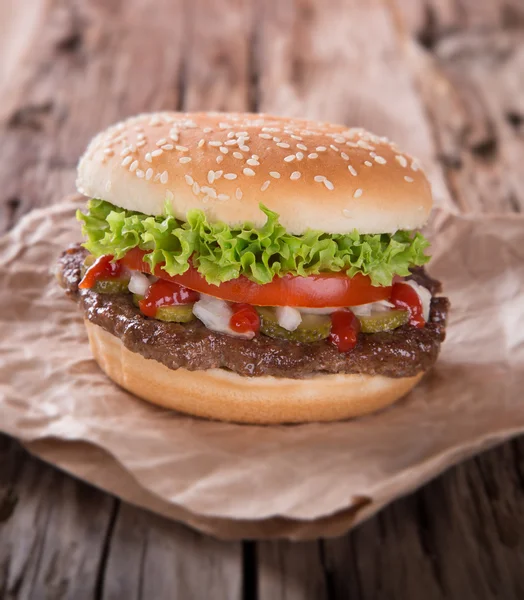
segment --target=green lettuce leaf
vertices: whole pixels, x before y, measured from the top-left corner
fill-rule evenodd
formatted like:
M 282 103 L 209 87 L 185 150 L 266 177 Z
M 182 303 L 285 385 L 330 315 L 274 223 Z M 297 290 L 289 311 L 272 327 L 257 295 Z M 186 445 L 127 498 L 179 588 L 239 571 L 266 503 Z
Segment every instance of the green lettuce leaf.
M 153 269 L 160 263 L 165 263 L 164 270 L 171 275 L 183 274 L 188 268 L 190 257 L 193 264 L 209 283 L 217 285 L 243 275 L 260 284 L 269 283 L 275 276 L 281 276 L 288 273 L 304 276 L 326 272 L 347 271 L 349 276 L 361 273 L 370 277 L 373 285 L 390 285 L 394 275 L 408 276 L 410 266 L 425 264 L 430 258 L 423 253 L 429 244 L 421 234 L 407 231 L 399 231 L 393 234 L 359 234 L 356 230 L 348 234 L 328 234 L 310 229 L 301 235 L 292 235 L 280 224 L 278 214 L 260 205 L 267 218 L 266 223 L 258 230 L 248 223 L 241 226 L 230 227 L 221 222 L 209 223 L 203 210 L 189 210 L 186 223 L 176 219 L 167 203 L 164 216 L 151 216 L 117 207 L 105 201 L 93 199 L 88 202 L 88 214 L 78 211 L 77 218 L 83 223 L 82 230 L 88 241 L 83 245 L 95 256 L 111 254 L 118 260 L 134 247 L 149 251 L 145 259 Z

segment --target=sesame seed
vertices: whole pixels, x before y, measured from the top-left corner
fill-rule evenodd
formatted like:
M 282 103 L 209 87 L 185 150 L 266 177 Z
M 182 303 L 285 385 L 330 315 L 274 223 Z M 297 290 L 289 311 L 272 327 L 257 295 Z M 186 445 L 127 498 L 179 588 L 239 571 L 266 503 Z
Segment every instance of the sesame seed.
M 196 182 L 194 182 L 192 186 L 192 190 L 193 194 L 198 195 L 199 195 L 200 191 L 200 187 L 198 183 Z
M 229 138 L 233 138 L 235 136 L 234 132 L 230 131 L 227 133 L 227 137 Z
M 137 169 L 138 165 L 138 160 L 134 160 L 130 165 L 129 167 L 129 171 L 133 172 Z
M 295 134 L 291 134 L 291 136 L 290 137 L 296 140 L 301 141 L 302 141 L 303 138 Z
M 276 137 L 276 136 L 272 138 L 274 142 L 279 143 L 281 142 L 281 138 L 280 137 Z
M 246 161 L 246 165 L 247 164 L 251 166 L 258 166 L 261 164 L 255 159 L 251 158 Z
M 375 162 L 379 163 L 380 164 L 386 164 L 387 162 L 387 160 L 381 156 L 375 156 L 374 158 Z
M 167 139 L 166 138 L 162 138 L 156 142 L 156 146 L 161 146 L 167 143 Z
M 319 152 L 323 152 L 327 150 L 328 149 L 324 146 L 318 146 L 317 148 L 316 146 L 316 151 Z
M 137 148 L 145 146 L 146 142 L 145 140 L 139 140 L 138 142 L 137 140 L 136 146 Z
M 127 156 L 122 162 L 121 165 L 125 167 L 125 166 L 129 165 L 132 161 L 132 157 L 131 156 Z
M 290 148 L 290 144 L 288 144 L 284 142 L 278 142 L 276 145 L 281 148 Z
M 346 141 L 344 137 L 340 136 L 336 136 L 335 138 L 334 136 L 334 141 L 338 143 L 344 143 Z
M 155 157 L 159 156 L 163 154 L 163 150 L 162 149 L 158 149 L 151 152 L 151 156 L 154 157 Z
M 208 144 L 213 147 L 219 147 L 223 144 L 222 143 L 221 141 L 212 141 L 214 140 L 210 141 L 209 140 Z
M 180 145 L 176 145 L 175 147 L 177 151 L 183 152 L 187 152 L 189 149 L 188 147 Z
M 237 158 L 238 159 L 243 159 L 244 157 L 242 153 L 238 152 L 233 152 L 233 157 Z
M 243 195 L 242 190 L 239 188 L 237 188 L 235 194 L 237 200 L 241 200 Z
M 353 176 L 357 176 L 357 172 L 353 166 L 352 165 L 348 165 L 348 167 L 347 167 L 349 171 Z
M 170 201 L 172 201 L 174 199 L 174 195 L 172 191 L 170 190 L 166 190 L 165 194 L 167 199 Z
M 216 159 L 217 164 L 220 164 L 223 160 L 224 157 L 221 154 L 217 156 Z
M 244 131 L 239 131 L 241 132 L 235 132 L 235 136 L 238 137 L 248 137 L 248 132 Z
M 143 170 L 139 169 L 137 169 L 136 172 L 136 176 L 139 178 L 144 178 L 145 174 Z
M 400 155 L 396 155 L 395 158 L 400 165 L 405 168 L 406 166 L 407 168 L 408 163 L 407 159 L 404 156 Z
M 207 176 L 207 180 L 209 184 L 212 184 L 214 182 L 215 176 L 214 172 L 213 170 L 209 170 Z
M 174 149 L 174 146 L 171 144 L 165 144 L 160 147 L 164 150 L 169 151 Z
M 291 162 L 295 160 L 296 156 L 293 154 L 285 157 L 284 160 L 286 162 Z
M 129 147 L 125 147 L 120 153 L 121 158 L 122 157 L 126 157 L 131 151 Z
M 220 152 L 224 154 L 228 154 L 229 150 L 225 146 L 221 146 L 219 149 Z
M 216 171 L 215 172 L 215 180 L 219 179 L 223 174 L 223 172 L 222 170 L 218 170 Z
M 237 178 L 237 174 L 233 173 L 226 173 L 224 176 L 224 178 L 229 180 L 233 180 Z
M 318 175 L 314 177 L 314 181 L 317 182 L 324 182 L 325 178 L 326 180 L 325 176 Z
M 193 185 L 194 181 L 194 180 L 191 176 L 186 174 L 185 176 L 185 180 L 188 185 Z
M 341 152 L 341 157 L 345 160 L 349 160 L 349 156 L 344 152 Z
M 413 178 L 408 176 L 404 176 L 404 180 L 407 182 L 411 182 L 410 183 L 414 182 L 414 179 Z
M 353 198 L 357 199 L 362 196 L 363 190 L 360 188 L 356 189 L 353 195 Z
M 301 177 L 301 173 L 299 171 L 295 171 L 290 175 L 290 179 L 293 180 L 297 180 Z
M 339 148 L 336 146 L 332 144 L 330 144 L 330 148 L 337 152 L 339 151 Z
M 306 151 L 308 150 L 307 146 L 301 143 L 297 143 L 299 144 L 296 144 L 296 147 L 301 150 Z
M 237 144 L 238 142 L 238 140 L 234 139 L 229 139 L 224 142 L 224 146 L 232 146 Z
M 203 130 L 204 133 L 208 133 L 212 132 L 212 128 L 209 127 L 205 127 Z
M 223 194 L 218 194 L 218 200 L 221 201 L 225 201 L 229 199 L 230 197 L 229 195 L 225 194 L 221 193 Z
M 275 171 L 272 171 L 268 173 L 270 176 L 276 179 L 279 179 L 281 177 L 280 173 Z
M 332 182 L 325 178 L 324 178 L 323 182 L 326 188 L 331 191 L 332 190 L 334 189 L 334 186 Z
M 202 186 L 200 189 L 200 191 L 206 194 L 212 198 L 216 200 L 217 196 L 216 190 L 210 187 L 206 186 Z
M 184 164 L 189 163 L 192 159 L 189 157 L 181 157 L 179 160 L 180 163 Z
M 168 181 L 168 175 L 167 171 L 165 171 L 161 174 L 160 178 L 160 182 L 163 184 L 166 184 Z
M 243 171 L 244 175 L 249 176 L 253 176 L 255 175 L 255 171 L 249 168 L 244 168 Z
M 318 154 L 316 153 L 310 153 L 309 155 L 308 153 L 308 158 L 313 159 L 314 159 L 318 158 Z
M 269 181 L 271 180 L 266 180 L 262 185 L 260 189 L 261 191 L 265 191 L 269 186 L 271 182 Z
M 141 132 L 137 134 L 137 140 L 143 140 L 145 139 L 145 135 L 142 131 L 142 128 L 140 127 L 135 127 L 135 130 Z
M 262 134 L 258 134 L 260 138 L 267 139 L 267 140 L 272 139 L 272 136 L 270 134 L 264 133 L 260 133 Z
M 251 157 L 252 158 L 256 160 L 259 160 L 259 156 L 256 154 L 252 154 Z
M 346 144 L 348 146 L 353 148 L 357 148 L 359 147 L 357 143 L 351 141 L 347 141 Z
M 152 162 L 152 158 L 151 153 L 147 153 L 145 156 L 145 160 L 150 163 Z
M 108 156 L 113 156 L 114 154 L 114 150 L 110 148 L 105 148 L 104 150 L 104 154 Z
M 239 149 L 245 152 L 249 152 L 250 149 L 249 146 L 245 145 L 240 145 L 239 143 Z
M 373 163 L 371 161 L 367 160 L 365 162 L 364 160 L 364 165 L 368 166 L 369 167 L 373 166 Z
M 145 178 L 146 180 L 150 180 L 152 177 L 154 172 L 152 168 L 148 168 L 145 174 Z
M 197 145 L 198 148 L 201 148 L 205 143 L 205 139 L 203 138 L 201 139 L 200 139 Z
M 418 165 L 414 160 L 411 165 L 411 169 L 416 172 L 417 171 L 419 170 L 419 166 Z
M 170 132 L 169 137 L 172 140 L 176 142 L 180 141 L 179 140 L 179 136 L 178 133 L 174 132 Z

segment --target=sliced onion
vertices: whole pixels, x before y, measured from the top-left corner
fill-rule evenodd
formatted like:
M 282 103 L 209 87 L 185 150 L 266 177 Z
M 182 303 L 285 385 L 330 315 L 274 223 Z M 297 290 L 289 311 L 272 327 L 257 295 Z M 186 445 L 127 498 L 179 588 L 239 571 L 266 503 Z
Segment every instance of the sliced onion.
M 132 271 L 131 277 L 128 286 L 130 292 L 141 296 L 145 296 L 149 287 L 151 283 L 148 277 L 142 273 L 138 271 Z
M 208 329 L 238 337 L 250 339 L 256 335 L 252 332 L 248 333 L 240 333 L 235 331 L 230 328 L 230 320 L 233 313 L 232 309 L 226 301 L 207 295 L 201 294 L 199 300 L 193 305 L 193 312 L 197 318 L 201 320 Z
M 302 317 L 300 311 L 292 307 L 285 306 L 283 307 L 276 307 L 276 313 L 279 325 L 285 329 L 289 331 L 295 331 L 298 327 L 302 321 Z
M 429 290 L 423 286 L 420 285 L 413 280 L 405 280 L 404 282 L 412 287 L 417 293 L 420 299 L 422 305 L 424 321 L 428 322 L 430 314 L 431 300 L 432 296 Z

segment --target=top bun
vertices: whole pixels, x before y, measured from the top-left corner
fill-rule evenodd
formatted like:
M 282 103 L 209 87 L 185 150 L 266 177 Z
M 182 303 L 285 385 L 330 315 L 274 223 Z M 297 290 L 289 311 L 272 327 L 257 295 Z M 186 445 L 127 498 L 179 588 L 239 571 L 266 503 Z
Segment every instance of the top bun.
M 413 229 L 423 226 L 428 217 L 432 203 L 430 186 L 418 163 L 383 137 L 379 137 L 361 129 L 320 122 L 256 114 L 232 113 L 191 113 L 163 112 L 135 116 L 111 127 L 94 138 L 79 163 L 77 185 L 80 192 L 88 196 L 103 199 L 121 207 L 152 215 L 163 214 L 166 198 L 171 204 L 176 217 L 185 221 L 189 209 L 203 209 L 210 221 L 221 221 L 231 226 L 248 222 L 261 227 L 266 219 L 259 206 L 260 202 L 279 214 L 282 225 L 291 233 L 300 234 L 311 228 L 329 233 L 392 233 L 400 229 Z

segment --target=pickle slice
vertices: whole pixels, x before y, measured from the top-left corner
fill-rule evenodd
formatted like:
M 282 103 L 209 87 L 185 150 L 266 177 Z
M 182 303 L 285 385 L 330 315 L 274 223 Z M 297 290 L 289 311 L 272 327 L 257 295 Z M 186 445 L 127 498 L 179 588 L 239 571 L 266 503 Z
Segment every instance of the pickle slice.
M 301 323 L 296 330 L 290 331 L 280 326 L 274 309 L 269 307 L 255 307 L 261 319 L 261 332 L 270 337 L 292 341 L 308 343 L 319 341 L 328 337 L 331 330 L 331 319 L 329 315 L 324 315 L 304 314 Z
M 193 312 L 193 304 L 186 304 L 182 305 L 177 305 L 162 307 L 158 308 L 155 318 L 162 321 L 170 322 L 187 323 L 191 321 L 195 318 Z
M 405 310 L 392 310 L 388 311 L 371 313 L 373 314 L 366 316 L 358 316 L 361 326 L 361 331 L 364 333 L 375 333 L 393 330 L 407 323 L 409 319 L 409 311 Z
M 167 306 L 158 308 L 155 318 L 162 321 L 169 322 L 173 322 L 186 323 L 190 322 L 195 318 L 193 312 L 193 304 L 186 304 L 184 305 L 179 305 Z M 139 301 L 143 299 L 143 296 L 137 294 L 133 294 L 133 302 L 138 309 L 139 307 Z
M 92 289 L 94 292 L 101 293 L 111 294 L 124 293 L 128 291 L 129 279 L 125 278 L 114 278 L 105 280 L 101 279 L 96 281 L 95 285 Z

